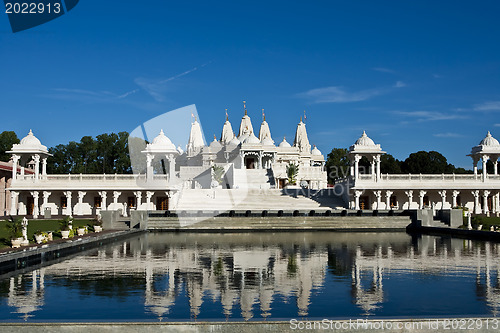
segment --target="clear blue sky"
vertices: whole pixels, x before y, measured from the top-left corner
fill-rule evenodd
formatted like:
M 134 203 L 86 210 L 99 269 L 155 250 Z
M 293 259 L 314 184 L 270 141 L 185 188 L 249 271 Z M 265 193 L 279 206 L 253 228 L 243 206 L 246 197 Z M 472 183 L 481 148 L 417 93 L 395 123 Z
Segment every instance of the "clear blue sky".
M 0 130 L 14 130 L 21 138 L 32 128 L 43 144 L 50 146 L 105 132 L 130 131 L 141 123 L 170 110 L 192 104 L 196 105 L 207 139 L 220 134 L 227 107 L 234 129 L 243 115 L 242 103 L 245 99 L 255 127 L 259 126 L 263 107 L 274 139 L 279 142 L 285 135 L 292 140 L 299 117 L 307 110 L 307 125 L 310 141 L 326 154 L 334 147 L 349 147 L 364 130 L 388 152 L 401 159 L 418 150 L 436 150 L 444 154 L 452 164 L 469 168 L 472 164 L 466 154 L 485 136 L 487 129 L 500 140 L 500 3 L 496 1 L 342 1 L 238 1 L 111 1 L 83 0 L 69 13 L 44 25 L 15 34 L 11 32 L 6 14 L 0 14 L 0 62 L 2 66 L 0 82 L 2 117 Z

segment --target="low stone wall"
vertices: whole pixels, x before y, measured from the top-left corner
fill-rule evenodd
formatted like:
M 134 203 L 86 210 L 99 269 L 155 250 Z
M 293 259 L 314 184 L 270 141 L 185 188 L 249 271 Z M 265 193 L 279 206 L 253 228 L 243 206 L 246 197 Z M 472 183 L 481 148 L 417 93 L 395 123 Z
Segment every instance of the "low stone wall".
M 40 333 L 51 332 L 72 333 L 115 332 L 127 333 L 170 332 L 202 333 L 207 332 L 231 333 L 235 332 L 246 333 L 277 332 L 295 332 L 299 331 L 312 332 L 354 332 L 365 333 L 378 331 L 408 333 L 414 332 L 425 333 L 448 332 L 497 332 L 500 325 L 500 320 L 493 318 L 444 318 L 438 319 L 377 319 L 330 320 L 326 319 L 312 320 L 302 320 L 258 322 L 182 322 L 158 323 L 38 323 L 0 324 L 0 331 L 19 333 Z

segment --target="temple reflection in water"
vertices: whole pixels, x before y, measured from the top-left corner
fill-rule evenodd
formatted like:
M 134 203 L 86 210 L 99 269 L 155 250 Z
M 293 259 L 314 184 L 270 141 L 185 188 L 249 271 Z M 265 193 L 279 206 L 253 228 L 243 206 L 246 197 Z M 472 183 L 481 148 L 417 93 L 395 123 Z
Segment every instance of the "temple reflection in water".
M 37 319 L 37 314 L 54 301 L 51 292 L 45 291 L 65 287 L 67 292 L 79 294 L 81 298 L 125 298 L 124 306 L 134 294 L 143 306 L 142 318 L 154 320 L 206 318 L 205 311 L 213 318 L 239 319 L 264 318 L 284 318 L 282 307 L 287 309 L 286 317 L 318 317 L 326 314 L 316 309 L 326 307 L 337 298 L 329 295 L 342 294 L 345 286 L 347 304 L 354 307 L 351 317 L 379 315 L 384 308 L 394 306 L 395 295 L 389 291 L 405 279 L 432 281 L 444 277 L 452 281 L 458 277 L 466 279 L 473 290 L 457 290 L 457 294 L 473 293 L 474 297 L 485 305 L 488 315 L 498 315 L 500 307 L 499 268 L 500 244 L 444 239 L 430 236 L 413 237 L 403 233 L 332 233 L 190 234 L 150 233 L 134 239 L 24 274 L 3 280 L 0 299 L 11 319 Z M 332 307 L 331 317 L 338 315 Z M 184 307 L 188 313 L 180 314 Z

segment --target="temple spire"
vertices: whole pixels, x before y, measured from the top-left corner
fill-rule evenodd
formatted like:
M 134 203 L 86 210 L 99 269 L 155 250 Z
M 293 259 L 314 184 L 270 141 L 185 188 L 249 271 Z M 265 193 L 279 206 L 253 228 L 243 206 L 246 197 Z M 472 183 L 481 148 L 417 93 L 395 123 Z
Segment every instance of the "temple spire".
M 246 101 L 243 101 L 244 108 L 245 114 L 246 116 L 247 114 Z

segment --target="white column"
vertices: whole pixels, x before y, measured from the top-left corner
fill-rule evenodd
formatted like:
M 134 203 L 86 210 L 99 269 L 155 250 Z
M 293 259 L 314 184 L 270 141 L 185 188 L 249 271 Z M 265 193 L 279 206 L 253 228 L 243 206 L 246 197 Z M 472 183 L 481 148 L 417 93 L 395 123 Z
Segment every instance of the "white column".
M 107 210 L 107 193 L 108 192 L 104 191 L 97 192 L 101 198 L 101 210 Z
M 38 191 L 34 191 L 29 193 L 32 195 L 34 203 L 33 212 L 33 218 L 36 219 L 38 218 L 39 214 L 39 204 L 38 206 L 39 200 L 39 193 Z
M 474 213 L 476 214 L 480 214 L 481 212 L 481 208 L 479 204 L 479 190 L 476 190 L 471 192 L 474 197 Z
M 73 192 L 69 191 L 64 192 L 64 193 L 67 199 L 67 202 L 66 215 L 71 216 L 72 214 L 72 202 L 71 204 L 72 197 L 72 193 Z
M 456 190 L 454 190 L 452 194 L 452 208 L 458 206 L 457 202 L 457 198 L 460 193 L 460 191 Z
M 424 196 L 425 196 L 427 192 L 423 190 L 420 190 L 419 193 L 419 209 L 423 209 L 424 207 Z
M 377 191 L 373 191 L 374 194 L 376 198 L 376 209 L 379 210 L 381 205 L 381 201 L 382 191 L 378 190 Z
M 354 193 L 355 202 L 355 206 L 354 208 L 355 210 L 359 210 L 360 208 L 360 204 L 359 200 L 361 195 L 363 192 L 363 191 L 356 190 Z
M 484 190 L 483 193 L 483 201 L 484 199 L 483 208 L 483 213 L 485 214 L 489 213 L 488 202 L 488 196 L 489 196 L 491 192 L 487 190 Z
M 361 156 L 359 155 L 355 155 L 354 158 L 355 161 L 354 166 L 354 178 L 357 179 L 359 178 L 359 162 L 361 158 Z
M 35 177 L 34 180 L 36 182 L 38 182 L 40 173 L 40 155 L 36 154 L 32 156 L 33 161 L 35 162 L 34 167 L 35 167 L 34 172 L 35 173 L 34 176 Z
M 48 204 L 48 199 L 51 194 L 51 192 L 47 191 L 43 191 L 43 201 L 42 208 L 43 212 L 42 213 L 46 212 L 45 211 L 45 209 Z
M 146 157 L 147 164 L 146 173 L 146 177 L 148 182 L 152 180 L 153 178 L 153 171 L 152 162 L 154 157 L 155 156 L 151 154 L 147 154 Z
M 17 172 L 18 162 L 20 158 L 20 156 L 18 155 L 12 155 L 12 159 L 13 163 L 12 168 L 12 181 L 14 181 L 16 180 Z
M 42 161 L 42 177 L 43 175 L 44 179 L 47 174 L 47 158 L 43 158 Z
M 167 157 L 169 161 L 169 180 L 172 181 L 175 179 L 175 158 L 173 154 L 171 154 L 167 156 Z
M 380 169 L 381 161 L 381 155 L 377 155 L 375 156 L 376 168 L 376 181 L 378 181 L 380 180 L 381 172 L 381 167 Z
M 151 203 L 151 199 L 154 194 L 154 192 L 152 191 L 147 191 L 146 194 L 146 198 L 147 210 L 152 210 Z
M 413 200 L 413 190 L 407 190 L 409 191 L 405 191 L 405 193 L 408 197 L 408 209 L 411 209 L 411 205 Z
M 372 177 L 372 179 L 375 178 L 376 173 L 375 166 L 376 165 L 374 157 L 373 156 L 370 162 L 370 173 Z
M 114 191 L 113 194 L 113 210 L 116 210 L 118 205 L 118 199 L 121 194 L 122 193 L 118 191 Z
M 386 209 L 389 210 L 391 209 L 390 204 L 390 199 L 393 193 L 393 191 L 391 191 L 387 190 L 386 193 Z
M 494 161 L 493 163 L 494 167 L 494 175 L 498 175 L 498 156 Z
M 442 203 L 441 210 L 443 210 L 445 206 L 446 200 L 446 190 L 441 190 L 443 191 L 438 191 L 438 193 L 441 197 L 442 198 L 442 202 L 440 203 Z
M 83 215 L 83 210 L 82 212 L 83 204 L 83 199 L 86 194 L 87 193 L 83 191 L 79 191 L 78 194 L 78 209 L 76 213 L 76 215 Z
M 486 165 L 487 161 L 489 158 L 489 156 L 487 155 L 482 155 L 482 159 L 483 173 L 483 181 L 486 181 L 487 175 L 487 170 Z
M 17 215 L 17 201 L 19 194 L 19 192 L 12 191 L 10 192 L 11 196 L 11 200 L 10 215 L 14 216 Z
M 140 191 L 136 191 L 137 192 L 134 192 L 135 197 L 136 195 L 136 210 L 138 210 L 140 205 L 141 205 L 142 197 L 142 192 Z

